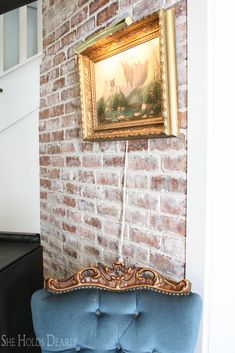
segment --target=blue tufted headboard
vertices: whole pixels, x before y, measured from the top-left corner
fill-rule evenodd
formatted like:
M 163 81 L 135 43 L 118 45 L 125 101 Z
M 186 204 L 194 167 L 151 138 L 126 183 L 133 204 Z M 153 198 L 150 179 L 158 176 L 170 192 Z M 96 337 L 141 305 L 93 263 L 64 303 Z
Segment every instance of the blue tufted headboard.
M 197 337 L 200 319 L 201 307 L 201 298 L 194 293 L 187 296 L 168 296 L 164 294 L 148 290 L 136 290 L 128 292 L 113 292 L 94 289 L 83 289 L 58 295 L 42 290 L 35 292 L 32 298 L 32 312 L 35 331 L 43 353 L 55 352 L 72 353 L 79 351 L 83 353 L 112 353 L 116 352 L 135 353 L 193 353 Z

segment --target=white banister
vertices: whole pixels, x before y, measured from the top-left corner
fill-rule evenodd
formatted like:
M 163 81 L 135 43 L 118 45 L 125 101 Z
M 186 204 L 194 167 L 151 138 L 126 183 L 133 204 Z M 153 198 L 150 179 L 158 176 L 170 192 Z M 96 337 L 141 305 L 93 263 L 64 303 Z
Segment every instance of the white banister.
M 3 49 L 4 51 L 4 30 L 3 15 L 0 15 L 0 75 L 3 71 L 4 59 L 4 54 L 2 53 L 4 53 Z
M 20 64 L 24 63 L 27 59 L 27 6 L 24 6 L 19 9 L 19 62 Z

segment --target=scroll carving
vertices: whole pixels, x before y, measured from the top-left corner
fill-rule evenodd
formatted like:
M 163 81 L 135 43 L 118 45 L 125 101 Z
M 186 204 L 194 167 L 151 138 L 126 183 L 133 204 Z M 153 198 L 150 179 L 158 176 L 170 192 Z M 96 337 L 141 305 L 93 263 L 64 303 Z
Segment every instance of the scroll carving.
M 119 292 L 137 289 L 149 289 L 171 295 L 188 295 L 191 291 L 191 284 L 188 280 L 184 279 L 178 282 L 173 281 L 168 279 L 155 270 L 149 268 L 135 267 L 126 267 L 122 262 L 116 262 L 110 267 L 99 264 L 95 267 L 86 268 L 76 273 L 70 278 L 67 280 L 58 280 L 50 277 L 46 282 L 46 289 L 52 292 L 58 293 L 62 293 L 82 288 L 95 288 Z

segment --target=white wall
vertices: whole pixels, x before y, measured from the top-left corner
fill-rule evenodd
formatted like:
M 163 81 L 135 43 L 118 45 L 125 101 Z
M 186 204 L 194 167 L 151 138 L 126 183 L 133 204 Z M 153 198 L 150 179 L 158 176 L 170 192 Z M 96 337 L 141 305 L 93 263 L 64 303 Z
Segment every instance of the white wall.
M 208 0 L 208 127 L 207 142 L 208 152 L 207 205 L 206 260 L 204 315 L 204 327 L 205 337 L 203 349 L 203 353 L 234 353 L 235 307 L 235 290 L 234 275 L 235 265 L 234 260 L 235 256 L 234 215 L 235 185 L 234 187 L 235 168 L 234 161 L 235 145 L 234 90 L 235 69 L 234 64 L 235 60 L 234 37 L 235 33 L 234 22 L 235 5 L 233 0 L 226 1 L 226 8 L 222 9 L 220 0 Z
M 189 0 L 188 3 L 188 170 L 187 181 L 188 185 L 187 220 L 186 264 L 186 277 L 192 281 L 192 290 L 204 297 L 205 260 L 206 258 L 205 250 L 206 228 L 206 208 L 207 158 L 207 44 L 207 1 L 203 0 Z M 200 332 L 195 353 L 202 353 L 202 332 Z
M 201 353 L 234 353 L 235 306 L 234 301 L 235 284 L 233 280 L 235 267 L 234 258 L 235 239 L 234 234 L 234 205 L 235 195 L 234 178 L 235 174 L 234 161 L 235 142 L 234 135 L 235 128 L 234 109 L 234 86 L 235 72 L 234 68 L 235 56 L 233 43 L 235 31 L 233 23 L 235 6 L 234 2 L 229 0 L 223 8 L 220 0 L 188 0 L 189 56 L 189 119 L 188 138 L 189 142 L 188 180 L 187 249 L 187 277 L 193 282 L 193 291 L 198 292 L 203 298 L 204 308 L 201 335 L 196 352 Z
M 38 122 L 39 94 L 39 73 L 41 57 L 38 56 L 24 65 L 5 74 L 0 79 L 0 86 L 4 91 L 0 95 L 0 202 L 0 231 L 40 232 L 39 164 Z

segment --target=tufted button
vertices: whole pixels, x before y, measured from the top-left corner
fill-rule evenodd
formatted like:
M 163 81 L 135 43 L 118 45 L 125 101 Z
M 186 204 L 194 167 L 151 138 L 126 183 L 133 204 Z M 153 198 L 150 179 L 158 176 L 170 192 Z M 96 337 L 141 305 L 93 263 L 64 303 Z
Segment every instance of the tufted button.
M 158 353 L 158 351 L 157 350 L 153 350 L 152 353 Z
M 96 315 L 99 316 L 101 315 L 101 312 L 98 308 L 96 311 Z
M 120 351 L 121 349 L 121 345 L 119 344 L 117 344 L 117 351 Z
M 81 348 L 80 346 L 76 346 L 75 350 L 78 352 L 82 349 Z
M 134 313 L 134 315 L 136 318 L 139 317 L 140 313 L 141 312 L 137 311 Z

